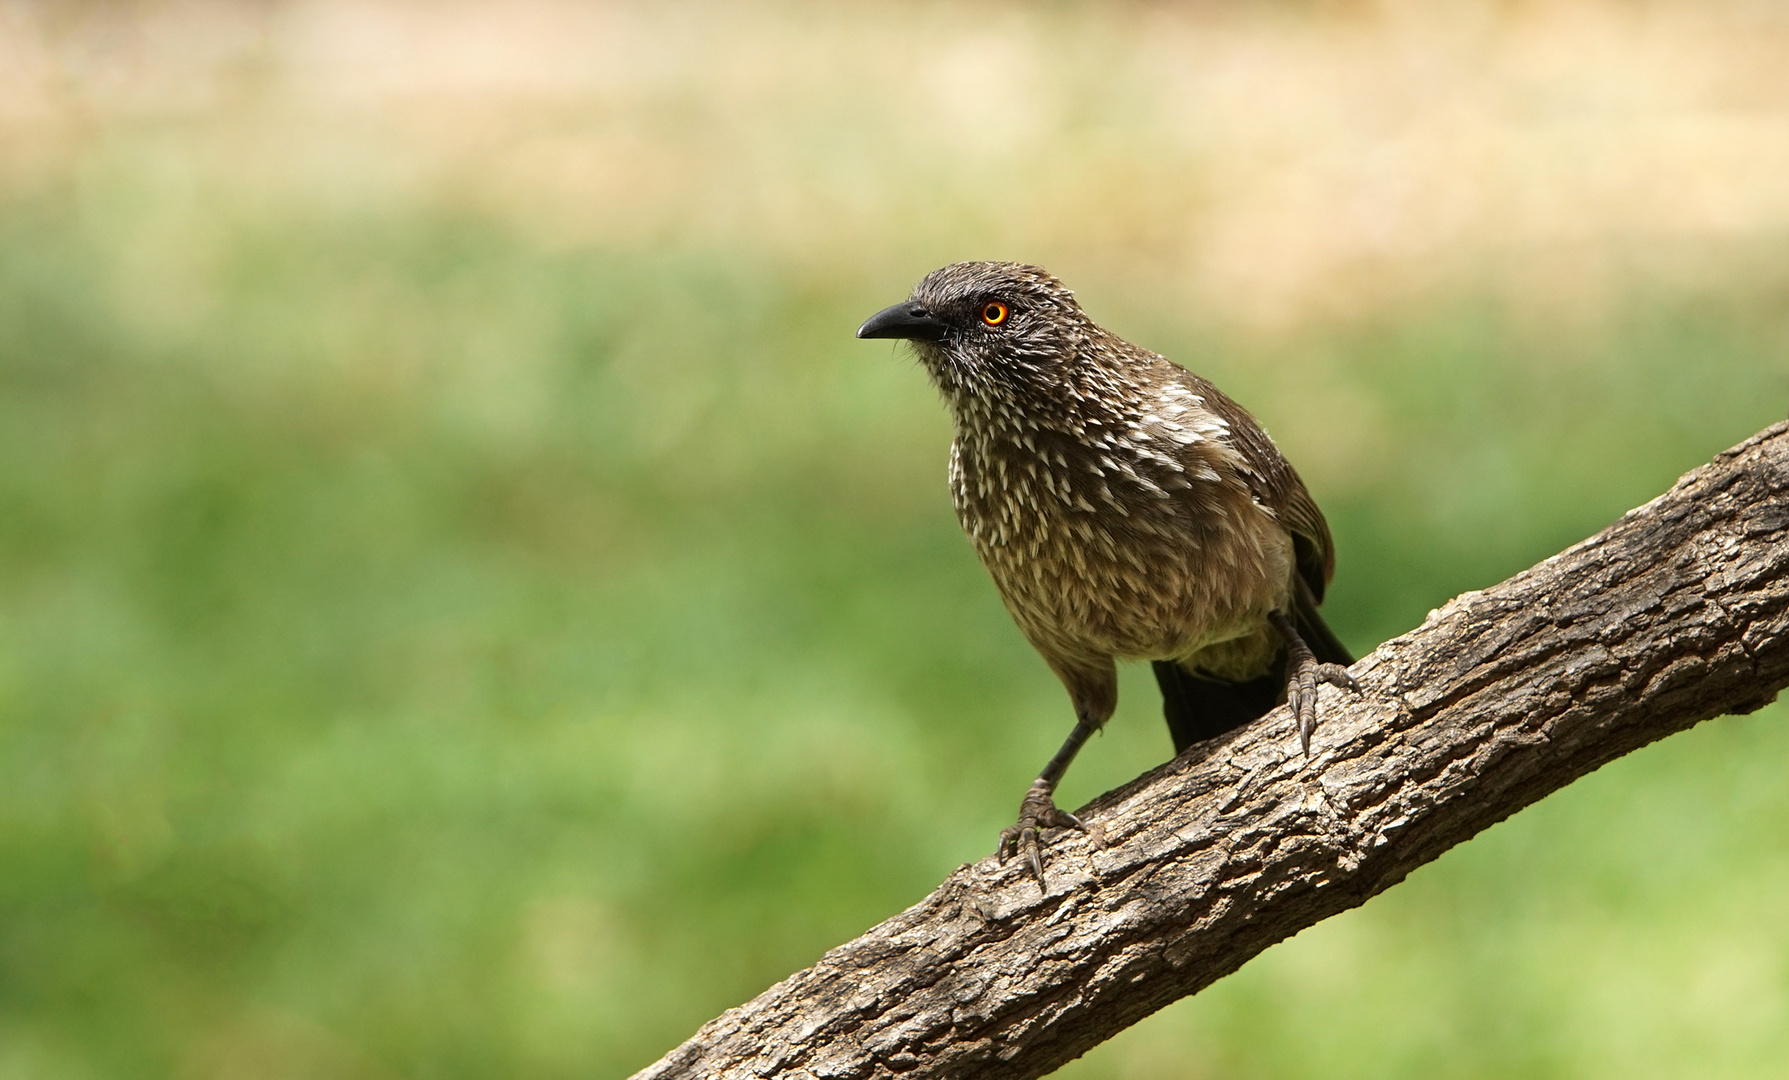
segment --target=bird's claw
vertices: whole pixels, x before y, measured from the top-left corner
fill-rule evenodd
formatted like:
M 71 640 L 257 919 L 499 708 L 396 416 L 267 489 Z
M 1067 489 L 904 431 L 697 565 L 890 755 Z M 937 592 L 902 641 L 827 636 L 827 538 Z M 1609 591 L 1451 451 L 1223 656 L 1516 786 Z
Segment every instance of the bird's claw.
M 1317 722 L 1317 686 L 1322 681 L 1359 695 L 1363 689 L 1342 665 L 1331 663 L 1319 663 L 1312 659 L 1306 659 L 1297 665 L 1289 680 L 1288 701 L 1297 719 L 1301 749 L 1306 758 L 1310 752 L 1310 738 Z
M 1015 853 L 1024 855 L 1040 888 L 1046 890 L 1039 838 L 1042 829 L 1054 827 L 1072 828 L 1086 833 L 1087 827 L 1079 818 L 1056 807 L 1049 790 L 1033 785 L 1022 802 L 1017 822 L 1001 832 L 997 852 L 999 861 L 1003 863 Z

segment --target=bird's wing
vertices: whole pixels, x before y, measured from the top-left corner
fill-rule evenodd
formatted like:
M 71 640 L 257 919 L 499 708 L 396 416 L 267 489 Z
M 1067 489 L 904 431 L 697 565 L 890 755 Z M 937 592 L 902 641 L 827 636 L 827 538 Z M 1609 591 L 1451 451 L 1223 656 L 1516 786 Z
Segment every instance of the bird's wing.
M 1229 445 L 1237 457 L 1234 468 L 1257 502 L 1273 513 L 1292 535 L 1297 569 L 1315 603 L 1320 603 L 1334 571 L 1334 544 L 1327 522 L 1296 472 L 1252 415 L 1206 380 L 1175 365 L 1170 365 L 1184 387 L 1203 399 L 1204 407 L 1227 424 Z
M 1317 609 L 1334 570 L 1334 544 L 1327 522 L 1297 473 L 1248 411 L 1203 379 L 1165 360 L 1176 383 L 1201 399 L 1203 407 L 1227 426 L 1228 468 L 1246 486 L 1254 500 L 1273 515 L 1287 529 L 1293 541 L 1295 568 L 1289 616 L 1301 637 L 1321 662 L 1350 665 L 1354 657 L 1326 625 Z M 1282 698 L 1286 677 L 1272 670 L 1248 681 L 1228 682 L 1207 677 L 1178 663 L 1157 661 L 1153 668 L 1164 697 L 1164 710 L 1177 752 L 1196 742 L 1261 716 Z M 1196 441 L 1186 447 L 1186 453 L 1205 456 L 1210 450 Z

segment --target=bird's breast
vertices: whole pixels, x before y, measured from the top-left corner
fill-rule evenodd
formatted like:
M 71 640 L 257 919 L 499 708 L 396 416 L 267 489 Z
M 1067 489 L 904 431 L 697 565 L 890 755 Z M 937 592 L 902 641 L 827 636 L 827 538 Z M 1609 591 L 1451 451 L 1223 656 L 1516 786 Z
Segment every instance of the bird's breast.
M 960 431 L 951 454 L 950 483 L 958 518 L 1020 627 L 1045 656 L 1185 657 L 1209 645 L 1256 631 L 1267 611 L 1286 602 L 1291 572 L 1290 537 L 1217 456 L 1190 454 L 1184 444 L 1117 439 L 1093 442 L 1041 428 L 990 434 Z

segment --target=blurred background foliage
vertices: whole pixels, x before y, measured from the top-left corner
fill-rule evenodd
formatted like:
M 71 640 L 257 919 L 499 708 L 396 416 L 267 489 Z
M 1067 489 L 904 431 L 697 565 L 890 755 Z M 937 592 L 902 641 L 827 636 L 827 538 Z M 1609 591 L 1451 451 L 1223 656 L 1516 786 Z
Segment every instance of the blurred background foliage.
M 1059 271 L 1101 322 L 1214 378 L 1264 419 L 1331 515 L 1341 554 L 1330 619 L 1363 652 L 1461 590 L 1487 585 L 1589 534 L 1789 407 L 1789 15 L 1778 3 L 736 4 L 290 2 L 42 3 L 0 3 L 0 1078 L 621 1076 L 985 853 L 1070 721 L 1058 686 L 1011 625 L 953 521 L 942 481 L 949 422 L 909 357 L 850 332 L 932 267 L 967 256 L 1030 259 Z M 1606 768 L 1065 1068 L 1067 1077 L 1779 1077 L 1789 1056 L 1789 738 L 1776 708 L 1711 723 Z M 1170 748 L 1146 670 L 1126 671 L 1121 713 L 1067 779 L 1071 806 L 1164 760 Z

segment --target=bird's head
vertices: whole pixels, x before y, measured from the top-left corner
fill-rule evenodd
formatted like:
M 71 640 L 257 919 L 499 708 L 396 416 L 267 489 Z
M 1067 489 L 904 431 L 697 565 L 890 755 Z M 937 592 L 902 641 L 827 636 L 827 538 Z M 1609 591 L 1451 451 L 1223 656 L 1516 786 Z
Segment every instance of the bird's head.
M 858 329 L 856 337 L 905 339 L 913 342 L 919 358 L 948 399 L 960 405 L 966 397 L 1000 396 L 1027 389 L 1034 393 L 1059 383 L 1094 328 L 1064 284 L 1041 267 L 1007 262 L 963 262 L 940 268 L 921 279 L 908 299 L 873 315 Z

